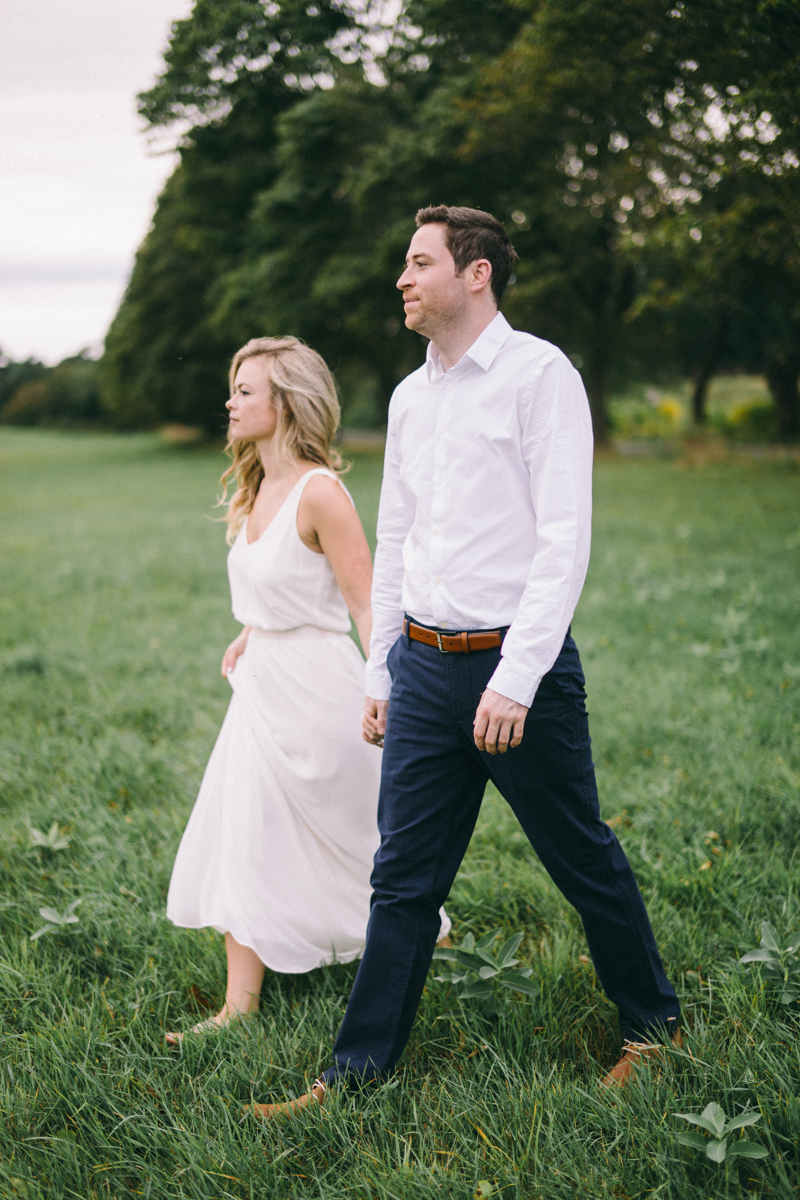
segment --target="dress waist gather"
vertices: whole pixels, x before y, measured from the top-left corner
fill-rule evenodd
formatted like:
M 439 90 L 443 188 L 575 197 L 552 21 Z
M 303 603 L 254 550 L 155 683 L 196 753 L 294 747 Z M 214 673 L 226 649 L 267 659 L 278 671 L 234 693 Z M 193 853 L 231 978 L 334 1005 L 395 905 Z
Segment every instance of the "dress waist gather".
M 337 637 L 349 637 L 349 633 L 344 631 L 327 629 L 313 625 L 302 625 L 284 630 L 268 630 L 254 624 L 251 628 L 251 636 L 263 637 L 273 639 L 319 639 Z

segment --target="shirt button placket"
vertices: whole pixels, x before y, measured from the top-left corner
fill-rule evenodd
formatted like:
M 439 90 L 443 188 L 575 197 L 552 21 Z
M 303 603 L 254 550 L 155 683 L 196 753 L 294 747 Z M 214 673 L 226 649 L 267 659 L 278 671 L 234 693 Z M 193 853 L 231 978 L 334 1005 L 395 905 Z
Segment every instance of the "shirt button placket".
M 431 610 L 437 624 L 444 625 L 446 621 L 445 603 L 442 593 L 443 553 L 444 543 L 440 530 L 446 513 L 447 501 L 447 431 L 451 415 L 452 383 L 448 383 L 440 390 L 436 414 L 436 430 L 434 442 L 434 486 L 432 490 L 430 548 Z

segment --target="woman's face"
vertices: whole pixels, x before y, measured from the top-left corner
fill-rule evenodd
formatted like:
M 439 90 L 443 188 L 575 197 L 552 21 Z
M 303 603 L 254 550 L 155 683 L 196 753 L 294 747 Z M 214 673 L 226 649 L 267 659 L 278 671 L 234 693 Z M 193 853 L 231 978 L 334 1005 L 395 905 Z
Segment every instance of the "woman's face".
M 278 411 L 272 402 L 270 382 L 264 358 L 252 357 L 245 360 L 240 366 L 235 377 L 233 394 L 226 405 L 229 415 L 231 436 L 239 440 L 257 442 L 273 438 L 279 422 Z

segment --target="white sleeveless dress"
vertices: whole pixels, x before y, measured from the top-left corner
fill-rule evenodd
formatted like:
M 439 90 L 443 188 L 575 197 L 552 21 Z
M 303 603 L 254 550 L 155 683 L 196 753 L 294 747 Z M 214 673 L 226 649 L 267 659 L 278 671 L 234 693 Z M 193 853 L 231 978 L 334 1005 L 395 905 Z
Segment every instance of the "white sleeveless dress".
M 361 714 L 364 698 L 364 662 L 349 634 L 350 617 L 327 558 L 306 548 L 297 531 L 297 513 L 302 491 L 313 474 L 336 475 L 321 467 L 303 475 L 262 536 L 249 545 L 245 522 L 229 553 L 228 568 L 234 617 L 252 628 L 246 648 L 229 677 L 234 693 L 175 859 L 166 912 L 175 925 L 229 932 L 273 971 L 299 973 L 336 961 L 348 962 L 362 955 L 369 912 L 372 859 L 379 842 L 377 814 L 381 751 L 361 740 Z M 451 925 L 442 909 L 442 937 Z

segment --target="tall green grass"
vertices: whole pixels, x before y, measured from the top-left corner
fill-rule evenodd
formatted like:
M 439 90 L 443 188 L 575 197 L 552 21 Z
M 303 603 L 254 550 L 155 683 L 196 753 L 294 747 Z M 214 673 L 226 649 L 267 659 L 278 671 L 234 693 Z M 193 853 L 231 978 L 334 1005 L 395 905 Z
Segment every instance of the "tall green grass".
M 1 802 L 0 993 L 2 1008 L 0 1195 L 18 1197 L 356 1197 L 364 1199 L 471 1197 L 479 1180 L 508 1198 L 796 1196 L 800 1128 L 798 1006 L 782 1005 L 757 968 L 737 965 L 767 918 L 781 934 L 799 928 L 797 839 L 800 834 L 799 476 L 790 463 L 735 463 L 696 468 L 669 461 L 602 460 L 597 466 L 594 559 L 573 629 L 586 665 L 595 755 L 604 809 L 631 857 L 686 1016 L 686 1046 L 612 1100 L 597 1085 L 621 1047 L 615 1014 L 596 982 L 577 917 L 548 880 L 503 801 L 491 793 L 449 903 L 457 934 L 524 930 L 521 956 L 540 992 L 532 999 L 511 994 L 500 1016 L 483 1017 L 430 977 L 408 1050 L 391 1082 L 362 1096 L 334 1095 L 325 1110 L 264 1128 L 240 1116 L 244 1103 L 297 1094 L 327 1061 L 356 966 L 265 979 L 260 1016 L 218 1037 L 188 1039 L 180 1054 L 166 1049 L 162 1035 L 220 1004 L 226 975 L 221 937 L 172 928 L 163 907 L 174 853 L 228 699 L 218 661 L 236 626 L 229 612 L 222 527 L 210 520 L 221 459 L 210 451 L 168 449 L 153 436 L 76 436 L 8 430 L 0 434 L 2 581 L 0 594 Z M 677 1143 L 678 1113 L 699 1113 L 714 1100 L 731 1116 L 750 1107 L 764 1116 L 748 1135 L 768 1148 L 768 1157 L 725 1170 Z M 348 480 L 370 533 L 374 525 L 381 461 L 364 455 Z M 78 922 L 33 941 L 43 906 L 63 911 L 79 897 Z M 34 845 L 28 824 L 46 832 L 55 820 L 68 847 L 53 851 Z

